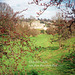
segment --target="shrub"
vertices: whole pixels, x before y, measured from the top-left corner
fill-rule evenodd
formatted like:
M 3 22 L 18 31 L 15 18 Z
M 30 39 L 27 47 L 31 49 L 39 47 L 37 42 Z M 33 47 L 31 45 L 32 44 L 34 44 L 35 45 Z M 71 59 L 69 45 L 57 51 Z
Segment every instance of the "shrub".
M 46 31 L 47 34 L 55 34 L 55 28 L 49 27 Z
M 38 36 L 36 35 L 40 34 L 40 31 L 35 29 L 30 29 L 29 34 L 33 36 Z
M 63 35 L 60 37 L 66 39 L 72 37 L 70 36 L 74 35 L 74 24 L 71 25 L 71 23 L 72 21 L 67 22 L 64 20 L 60 20 L 60 22 L 58 22 L 57 20 L 56 25 L 58 28 L 56 32 L 60 35 Z
M 39 34 L 40 32 L 39 31 L 35 29 L 31 29 L 29 25 L 28 25 L 26 22 L 23 26 L 22 23 L 17 23 L 16 26 L 15 30 L 16 29 L 17 36 L 16 34 L 17 37 L 24 36 L 22 37 L 29 36 L 35 36 Z

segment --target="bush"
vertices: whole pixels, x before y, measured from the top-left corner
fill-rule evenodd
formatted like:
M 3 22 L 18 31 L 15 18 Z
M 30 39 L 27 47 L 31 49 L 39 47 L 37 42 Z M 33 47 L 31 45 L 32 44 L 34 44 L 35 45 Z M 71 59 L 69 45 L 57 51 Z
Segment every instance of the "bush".
M 55 34 L 55 28 L 49 27 L 46 31 L 47 34 Z
M 40 34 L 40 31 L 35 29 L 30 29 L 29 34 L 33 36 L 38 36 L 36 35 Z
M 24 36 L 22 37 L 29 36 L 35 36 L 39 34 L 40 32 L 39 31 L 35 29 L 31 29 L 26 22 L 23 26 L 22 23 L 17 23 L 15 28 L 16 30 L 15 29 L 16 33 L 16 37 Z
M 65 20 L 61 20 L 58 22 L 57 20 L 56 25 L 58 28 L 56 32 L 60 35 L 63 35 L 60 37 L 66 39 L 72 37 L 70 36 L 74 35 L 75 30 L 74 29 L 74 24 L 70 24 L 72 23 L 72 21 L 66 22 Z

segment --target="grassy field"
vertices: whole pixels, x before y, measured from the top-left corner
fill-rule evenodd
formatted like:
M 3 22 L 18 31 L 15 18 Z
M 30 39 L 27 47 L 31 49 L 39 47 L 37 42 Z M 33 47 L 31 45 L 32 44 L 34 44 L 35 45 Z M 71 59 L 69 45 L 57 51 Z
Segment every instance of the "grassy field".
M 25 41 L 21 40 L 13 40 L 15 41 L 10 40 L 10 36 L 9 38 L 5 38 L 1 37 L 0 40 L 3 42 L 5 42 L 9 40 L 9 44 L 5 45 L 2 45 L 3 48 L 0 48 L 4 50 L 3 51 L 7 52 L 7 55 L 1 53 L 3 52 L 0 52 L 1 55 L 0 56 L 1 57 L 0 60 L 1 64 L 0 62 L 1 67 L 0 70 L 0 75 L 74 75 L 75 71 L 74 73 L 74 69 L 73 67 L 75 62 L 74 58 L 75 56 L 73 52 L 72 54 L 73 50 L 74 52 L 75 38 L 70 38 L 66 40 L 64 40 L 61 42 L 64 46 L 63 45 L 62 49 L 59 49 L 59 42 L 57 41 L 52 42 L 53 39 L 58 39 L 58 35 L 52 36 L 54 35 L 41 34 L 35 37 L 29 37 L 30 41 L 29 42 L 29 46 L 26 45 Z M 65 61 L 65 58 L 68 58 L 68 60 L 66 59 Z M 6 35 L 5 37 L 7 37 Z M 73 62 L 74 60 L 74 63 Z

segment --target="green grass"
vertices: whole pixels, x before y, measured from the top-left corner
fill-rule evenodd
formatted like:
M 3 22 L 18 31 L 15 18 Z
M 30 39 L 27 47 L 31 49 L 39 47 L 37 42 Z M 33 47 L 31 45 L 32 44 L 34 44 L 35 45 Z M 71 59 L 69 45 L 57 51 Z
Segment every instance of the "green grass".
M 59 43 L 56 41 L 52 42 L 52 39 L 57 39 L 57 36 L 59 35 L 55 35 L 54 38 L 52 35 L 42 34 L 40 35 L 39 35 L 35 37 L 29 37 L 31 41 L 32 42 L 29 42 L 31 49 L 28 47 L 27 46 L 25 42 L 23 40 L 24 45 L 21 45 L 23 44 L 19 41 L 21 40 L 10 41 L 10 43 L 9 41 L 10 45 L 3 45 L 3 51 L 6 51 L 7 52 L 7 56 L 5 55 L 2 56 L 2 58 L 0 58 L 1 63 L 1 67 L 0 71 L 2 75 L 9 75 L 13 73 L 15 74 L 13 75 L 18 75 L 18 72 L 21 75 L 26 75 L 24 74 L 31 75 L 65 75 L 63 71 L 61 71 L 61 68 L 63 68 L 63 64 L 61 62 L 60 64 L 61 57 L 66 57 L 66 56 L 71 54 L 73 51 L 73 46 L 75 38 L 71 38 L 66 40 L 67 41 L 62 41 L 62 42 L 64 45 L 63 49 L 60 50 L 59 47 Z M 4 41 L 8 41 L 7 38 L 0 38 L 0 40 Z M 8 56 L 9 58 L 6 57 Z M 70 49 L 70 53 L 69 51 Z M 33 51 L 30 51 L 31 50 Z M 66 63 L 65 64 L 66 66 Z

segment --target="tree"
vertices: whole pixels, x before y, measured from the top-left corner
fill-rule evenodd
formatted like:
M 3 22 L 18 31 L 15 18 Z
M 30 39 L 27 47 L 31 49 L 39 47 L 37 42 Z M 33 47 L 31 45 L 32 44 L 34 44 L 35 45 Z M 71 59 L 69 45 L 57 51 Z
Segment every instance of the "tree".
M 9 35 L 9 31 L 14 30 L 15 24 L 16 26 L 17 20 L 21 17 L 23 16 L 17 16 L 17 14 L 23 13 L 21 12 L 28 10 L 26 9 L 19 12 L 15 12 L 14 14 L 13 10 L 8 4 L 4 3 L 0 3 L 0 26 L 1 30 L 0 28 L 0 33 L 8 33 Z
M 8 32 L 9 29 L 12 29 L 12 24 L 10 23 L 12 23 L 12 19 L 10 22 L 10 18 L 11 18 L 13 14 L 13 10 L 8 4 L 4 3 L 0 3 L 0 26 L 2 26 L 1 32 L 4 33 Z M 10 25 L 10 24 L 11 24 L 11 25 Z
M 28 4 L 35 4 L 40 6 L 44 6 L 44 8 L 38 12 L 37 13 L 38 17 L 37 15 L 38 18 L 42 13 L 43 15 L 44 11 L 48 10 L 46 9 L 52 6 L 56 6 L 58 8 L 62 11 L 62 17 L 66 19 L 67 18 L 71 18 L 73 20 L 72 23 L 68 26 L 70 33 L 71 31 L 71 26 L 74 22 L 75 23 L 75 0 L 46 0 L 48 1 L 44 0 L 34 0 Z M 65 10 L 64 7 L 61 6 L 65 6 Z M 70 9 L 71 11 L 72 12 L 69 11 Z M 65 13 L 65 17 L 64 15 Z M 74 16 L 72 16 L 73 14 Z M 63 9 L 62 10 L 62 8 L 63 8 Z
M 0 3 L 0 18 L 2 14 L 3 15 L 6 16 L 8 14 L 10 16 L 14 15 L 13 14 L 13 10 L 8 4 L 4 3 Z

